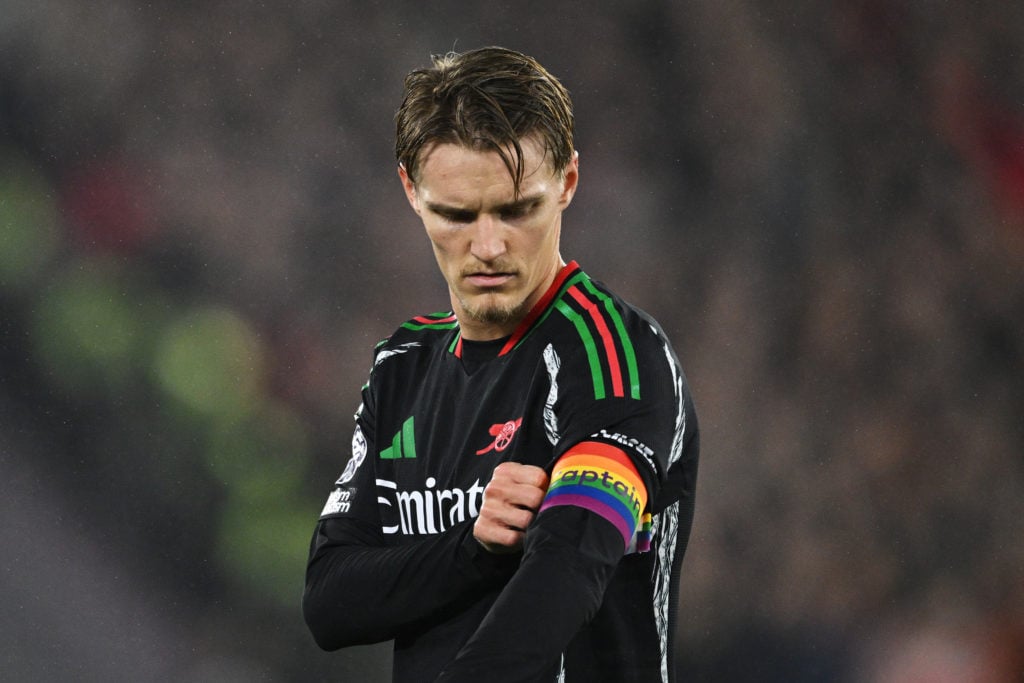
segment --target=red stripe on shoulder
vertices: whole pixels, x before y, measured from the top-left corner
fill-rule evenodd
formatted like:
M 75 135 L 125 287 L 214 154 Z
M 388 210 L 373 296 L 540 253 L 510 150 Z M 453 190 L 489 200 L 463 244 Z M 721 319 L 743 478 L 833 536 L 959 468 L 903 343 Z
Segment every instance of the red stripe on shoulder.
M 622 375 L 618 355 L 611 332 L 604 317 L 596 304 L 585 296 L 577 287 L 573 286 L 569 290 L 569 295 L 588 312 L 598 331 L 608 360 L 612 383 L 614 397 L 625 397 Z

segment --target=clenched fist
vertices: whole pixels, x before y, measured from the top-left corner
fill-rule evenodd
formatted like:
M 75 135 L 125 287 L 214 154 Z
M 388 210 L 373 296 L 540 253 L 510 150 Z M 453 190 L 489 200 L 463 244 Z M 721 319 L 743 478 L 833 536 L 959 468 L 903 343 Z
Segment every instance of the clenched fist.
M 548 483 L 548 476 L 544 470 L 535 466 L 512 462 L 503 462 L 495 468 L 490 481 L 485 488 L 480 512 L 474 526 L 474 537 L 491 553 L 512 553 L 521 549 L 526 529 L 536 514 L 546 494 Z

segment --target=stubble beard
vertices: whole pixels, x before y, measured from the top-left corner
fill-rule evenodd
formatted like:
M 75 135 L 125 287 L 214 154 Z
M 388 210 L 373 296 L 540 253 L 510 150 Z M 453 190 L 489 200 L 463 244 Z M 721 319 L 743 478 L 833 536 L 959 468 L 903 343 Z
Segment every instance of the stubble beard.
M 503 326 L 520 321 L 526 314 L 525 301 L 514 304 L 503 304 L 487 301 L 482 306 L 475 306 L 461 297 L 460 302 L 462 310 L 468 318 L 478 323 Z

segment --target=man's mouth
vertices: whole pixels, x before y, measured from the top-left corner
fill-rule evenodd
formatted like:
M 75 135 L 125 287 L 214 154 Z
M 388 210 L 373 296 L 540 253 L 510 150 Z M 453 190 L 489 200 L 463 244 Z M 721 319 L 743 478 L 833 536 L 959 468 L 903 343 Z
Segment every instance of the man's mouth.
M 510 272 L 475 272 L 465 275 L 465 280 L 474 286 L 483 289 L 500 287 L 513 278 L 514 274 Z

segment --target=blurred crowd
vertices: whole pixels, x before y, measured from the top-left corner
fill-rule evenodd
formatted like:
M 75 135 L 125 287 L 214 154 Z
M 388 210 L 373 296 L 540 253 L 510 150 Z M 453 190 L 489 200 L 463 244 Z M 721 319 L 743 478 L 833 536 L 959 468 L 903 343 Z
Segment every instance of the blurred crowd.
M 321 654 L 304 631 L 298 608 L 307 543 L 326 492 L 346 461 L 351 422 L 375 343 L 408 316 L 448 308 L 443 282 L 397 183 L 391 145 L 402 77 L 437 53 L 497 43 L 532 54 L 563 79 L 576 101 L 582 187 L 564 221 L 563 254 L 658 318 L 673 339 L 695 395 L 703 434 L 695 527 L 683 568 L 679 642 L 682 681 L 1024 682 L 1024 62 L 1019 57 L 1024 5 L 866 0 L 757 2 L 524 3 L 300 2 L 147 3 L 2 0 L 0 11 L 0 476 L 5 482 L 0 580 L 0 666 L 15 679 L 228 681 L 388 680 L 381 650 Z

